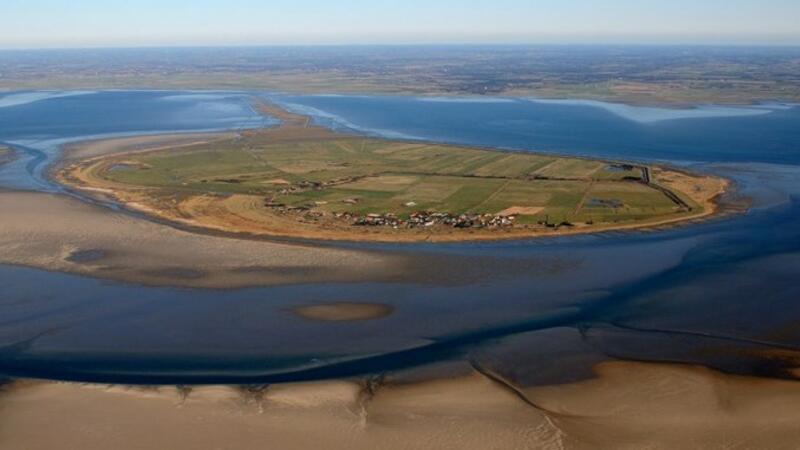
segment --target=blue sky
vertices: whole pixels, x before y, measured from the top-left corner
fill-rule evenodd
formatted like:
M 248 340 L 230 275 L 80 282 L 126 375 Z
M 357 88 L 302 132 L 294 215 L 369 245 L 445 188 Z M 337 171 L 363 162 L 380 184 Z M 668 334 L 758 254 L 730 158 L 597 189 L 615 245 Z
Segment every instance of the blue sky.
M 447 43 L 675 43 L 800 44 L 800 0 L 419 0 L 273 0 L 0 0 L 0 48 L 107 46 L 315 44 Z

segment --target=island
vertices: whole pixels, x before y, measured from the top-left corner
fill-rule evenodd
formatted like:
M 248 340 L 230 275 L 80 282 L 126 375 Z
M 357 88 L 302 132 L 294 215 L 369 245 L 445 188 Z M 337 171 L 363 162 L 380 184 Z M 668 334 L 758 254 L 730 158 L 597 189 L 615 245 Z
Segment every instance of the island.
M 391 140 L 338 132 L 313 124 L 308 117 L 259 101 L 254 106 L 265 115 L 281 120 L 276 127 L 216 135 L 147 137 L 83 143 L 68 150 L 69 157 L 53 171 L 54 179 L 77 192 L 111 201 L 162 220 L 195 228 L 249 235 L 334 240 L 399 242 L 503 239 L 662 226 L 708 217 L 718 211 L 717 200 L 729 185 L 726 179 L 660 166 L 528 152 L 506 151 L 415 141 Z

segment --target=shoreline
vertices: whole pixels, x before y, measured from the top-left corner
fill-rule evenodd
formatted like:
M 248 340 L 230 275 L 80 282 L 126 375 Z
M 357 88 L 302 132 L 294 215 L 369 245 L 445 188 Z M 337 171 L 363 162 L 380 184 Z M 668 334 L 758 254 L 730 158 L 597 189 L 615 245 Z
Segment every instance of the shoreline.
M 678 174 L 706 181 L 715 180 L 719 185 L 709 196 L 698 201 L 704 210 L 687 216 L 648 220 L 637 223 L 628 223 L 565 227 L 558 229 L 539 228 L 483 229 L 464 231 L 449 229 L 426 233 L 402 231 L 393 232 L 375 227 L 344 226 L 338 229 L 302 228 L 289 224 L 294 220 L 267 213 L 261 219 L 277 220 L 282 231 L 267 229 L 255 219 L 236 215 L 238 226 L 230 224 L 231 217 L 220 220 L 219 216 L 202 215 L 201 208 L 212 208 L 211 203 L 197 205 L 200 209 L 194 216 L 186 211 L 159 209 L 147 204 L 147 196 L 136 193 L 146 192 L 148 188 L 123 188 L 105 180 L 101 181 L 81 173 L 81 167 L 89 167 L 112 154 L 118 158 L 127 154 L 155 152 L 188 147 L 210 141 L 227 139 L 238 133 L 224 132 L 220 133 L 203 133 L 198 136 L 169 134 L 93 140 L 73 143 L 65 147 L 61 157 L 47 172 L 48 178 L 69 190 L 101 202 L 108 202 L 153 220 L 197 232 L 210 232 L 236 238 L 297 241 L 313 243 L 396 243 L 400 244 L 508 241 L 623 231 L 651 231 L 688 225 L 713 219 L 730 212 L 720 203 L 723 197 L 730 194 L 733 188 L 731 180 L 712 175 L 694 173 L 684 169 L 673 168 L 662 164 L 649 166 L 654 171 Z M 298 130 L 305 130 L 313 135 L 339 137 L 346 137 L 351 135 L 310 124 L 310 117 L 293 113 L 273 104 L 257 103 L 255 109 L 282 121 L 277 127 L 252 132 L 296 134 Z M 541 153 L 469 146 L 473 148 L 503 153 L 523 153 L 537 155 Z M 580 156 L 574 159 L 609 162 L 621 162 Z M 234 195 L 238 201 L 246 201 L 248 196 Z

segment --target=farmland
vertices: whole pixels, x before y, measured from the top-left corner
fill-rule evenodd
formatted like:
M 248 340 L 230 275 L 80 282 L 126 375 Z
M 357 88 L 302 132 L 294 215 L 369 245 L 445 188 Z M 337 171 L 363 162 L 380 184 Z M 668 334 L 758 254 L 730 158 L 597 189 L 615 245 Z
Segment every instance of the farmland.
M 586 99 L 649 105 L 745 104 L 776 100 L 791 102 L 800 101 L 799 48 L 676 46 L 524 46 L 347 46 L 139 49 L 46 50 L 31 52 L 0 51 L 0 89 L 11 90 L 41 89 L 139 89 L 232 89 L 282 91 L 300 93 L 369 93 L 427 95 L 488 95 L 497 96 Z
M 676 221 L 707 214 L 714 208 L 710 200 L 723 189 L 722 180 L 630 164 L 521 152 L 508 152 L 416 142 L 394 141 L 339 134 L 308 124 L 303 118 L 269 107 L 284 123 L 273 129 L 243 132 L 236 137 L 170 149 L 121 153 L 82 160 L 64 167 L 59 176 L 66 185 L 102 193 L 121 202 L 171 220 L 228 231 L 273 235 L 339 239 L 399 240 L 487 238 L 640 226 Z

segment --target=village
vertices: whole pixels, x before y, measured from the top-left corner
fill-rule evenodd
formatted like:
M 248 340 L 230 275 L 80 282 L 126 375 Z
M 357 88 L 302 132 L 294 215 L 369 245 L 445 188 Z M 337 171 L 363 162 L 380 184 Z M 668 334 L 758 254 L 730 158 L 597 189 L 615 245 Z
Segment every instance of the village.
M 347 212 L 335 212 L 330 214 L 312 209 L 319 204 L 308 204 L 300 206 L 290 206 L 267 199 L 263 205 L 281 214 L 300 214 L 304 219 L 315 221 L 327 216 L 331 216 L 338 220 L 346 222 L 351 225 L 369 227 L 390 227 L 396 229 L 404 228 L 408 229 L 433 227 L 439 225 L 462 229 L 471 228 L 497 228 L 514 226 L 516 215 L 484 214 L 453 214 L 444 212 L 428 211 L 418 211 L 410 213 L 408 218 L 403 218 L 393 213 L 370 213 L 363 215 Z M 349 204 L 357 203 L 357 199 L 346 199 L 342 201 Z
M 360 226 L 389 226 L 395 228 L 421 228 L 439 225 L 450 226 L 454 228 L 488 228 L 509 227 L 514 224 L 515 216 L 506 216 L 487 214 L 465 214 L 457 215 L 432 211 L 418 211 L 410 214 L 407 220 L 399 218 L 393 214 L 367 214 L 366 216 L 344 217 L 344 215 L 351 216 L 347 213 L 340 213 L 339 216 L 352 221 L 353 225 Z

